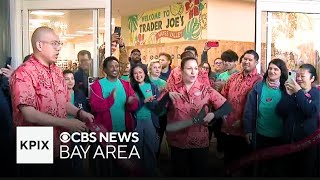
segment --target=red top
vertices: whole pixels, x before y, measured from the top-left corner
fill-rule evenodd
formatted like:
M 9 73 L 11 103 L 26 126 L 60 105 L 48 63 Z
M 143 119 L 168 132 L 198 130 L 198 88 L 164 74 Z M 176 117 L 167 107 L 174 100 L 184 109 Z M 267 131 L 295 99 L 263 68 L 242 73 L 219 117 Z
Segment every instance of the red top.
M 167 82 L 167 86 L 166 90 L 170 92 L 178 92 L 182 94 L 183 98 L 179 99 L 169 106 L 167 117 L 168 124 L 173 122 L 190 120 L 194 117 L 198 115 L 202 108 L 204 104 L 211 104 L 216 109 L 220 108 L 226 100 L 226 99 L 211 87 L 209 81 L 208 74 L 203 71 L 199 72 L 198 78 L 194 84 L 188 92 L 187 92 L 181 77 L 181 72 L 180 68 L 175 68 L 171 73 L 169 77 Z M 175 132 L 167 132 L 168 143 L 172 146 L 185 149 L 194 148 L 201 148 L 209 146 L 209 135 L 207 126 L 203 125 L 197 124 Z
M 40 63 L 32 54 L 29 59 L 15 70 L 11 77 L 10 84 L 12 95 L 13 115 L 13 119 L 15 126 L 37 126 L 37 124 L 33 124 L 25 121 L 23 116 L 21 112 L 18 107 L 20 105 L 25 105 L 34 107 L 37 110 L 55 117 L 63 118 L 67 118 L 67 112 L 66 108 L 67 102 L 70 102 L 70 96 L 60 68 L 53 64 L 50 65 L 50 68 Z M 59 151 L 60 141 L 59 136 L 61 132 L 66 130 L 59 127 L 54 127 L 54 135 L 55 155 L 58 156 Z
M 224 118 L 224 121 L 222 126 L 222 130 L 223 132 L 237 136 L 245 136 L 245 133 L 242 125 L 243 123 L 243 113 L 248 94 L 253 87 L 256 82 L 260 81 L 263 77 L 257 73 L 256 69 L 250 73 L 246 76 L 244 74 L 242 70 L 242 72 L 234 73 L 228 80 L 224 86 L 221 92 L 222 95 L 227 98 L 227 100 L 232 106 L 233 110 L 229 115 Z M 235 121 L 240 120 L 241 125 L 240 128 L 234 127 L 232 125 Z

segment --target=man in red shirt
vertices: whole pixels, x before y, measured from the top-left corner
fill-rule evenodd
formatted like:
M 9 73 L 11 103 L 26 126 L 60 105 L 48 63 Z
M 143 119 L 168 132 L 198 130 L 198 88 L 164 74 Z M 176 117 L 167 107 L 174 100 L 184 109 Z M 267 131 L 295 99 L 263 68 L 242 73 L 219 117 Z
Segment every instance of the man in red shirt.
M 46 176 L 61 175 L 66 176 L 70 167 L 69 161 L 62 161 L 59 157 L 59 147 L 61 143 L 59 137 L 61 132 L 66 131 L 76 131 L 80 132 L 86 130 L 85 122 L 93 122 L 93 115 L 81 110 L 70 103 L 70 96 L 68 93 L 67 86 L 64 80 L 63 73 L 55 64 L 57 60 L 62 44 L 53 29 L 46 27 L 39 27 L 34 32 L 31 39 L 33 49 L 33 53 L 25 63 L 18 67 L 11 76 L 10 85 L 12 95 L 13 119 L 15 126 L 54 126 L 54 165 L 24 165 L 22 172 L 22 176 Z M 78 118 L 68 119 L 67 114 Z
M 249 147 L 246 141 L 245 135 L 243 127 L 243 122 L 242 118 L 244 109 L 248 94 L 253 87 L 256 82 L 262 80 L 262 76 L 257 73 L 256 65 L 258 64 L 259 57 L 257 53 L 253 50 L 249 50 L 244 53 L 242 61 L 242 66 L 243 70 L 240 72 L 232 74 L 226 83 L 221 92 L 221 93 L 233 107 L 233 111 L 226 117 L 224 119 L 222 126 L 222 131 L 226 134 L 224 137 L 224 155 L 225 165 L 240 158 L 244 154 L 249 152 Z

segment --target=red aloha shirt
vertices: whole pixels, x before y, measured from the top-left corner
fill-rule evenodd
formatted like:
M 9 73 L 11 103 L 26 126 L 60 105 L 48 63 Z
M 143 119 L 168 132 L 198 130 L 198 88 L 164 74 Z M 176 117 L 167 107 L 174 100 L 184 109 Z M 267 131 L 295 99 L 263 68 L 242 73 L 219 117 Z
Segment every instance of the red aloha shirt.
M 66 118 L 67 114 L 66 106 L 67 102 L 70 102 L 70 97 L 63 76 L 62 71 L 54 64 L 50 65 L 50 68 L 42 64 L 32 55 L 28 60 L 17 68 L 14 72 L 11 77 L 10 84 L 12 95 L 13 115 L 13 119 L 15 126 L 38 126 L 37 124 L 33 124 L 25 121 L 21 112 L 18 107 L 20 105 L 25 105 L 33 107 L 41 112 L 57 117 L 62 118 Z M 55 148 L 54 151 L 56 156 L 60 154 L 58 149 L 60 144 L 59 136 L 62 131 L 67 131 L 58 127 L 54 127 L 54 144 Z
M 225 103 L 226 99 L 211 87 L 209 81 L 208 74 L 204 71 L 199 71 L 198 79 L 196 81 L 189 91 L 187 92 L 183 82 L 182 83 L 181 71 L 179 67 L 176 67 L 171 73 L 168 79 L 166 91 L 171 92 L 177 92 L 182 94 L 183 98 L 178 100 L 168 107 L 168 124 L 173 122 L 190 120 L 194 117 L 198 115 L 202 108 L 205 104 L 209 104 L 213 105 L 214 109 L 218 109 Z M 166 132 L 168 143 L 172 146 L 185 149 L 196 148 L 203 148 L 209 146 L 209 135 L 207 126 L 203 125 L 193 125 L 191 126 L 176 132 Z
M 221 92 L 222 95 L 227 98 L 227 101 L 232 105 L 233 111 L 227 116 L 224 119 L 222 127 L 222 131 L 228 134 L 234 135 L 237 136 L 245 136 L 245 133 L 243 127 L 243 113 L 248 94 L 253 87 L 255 83 L 261 80 L 262 80 L 262 76 L 258 74 L 256 69 L 250 73 L 246 76 L 245 76 L 243 72 L 233 73 L 224 86 Z M 240 120 L 240 124 L 241 124 L 240 128 L 236 128 L 232 126 L 237 120 Z

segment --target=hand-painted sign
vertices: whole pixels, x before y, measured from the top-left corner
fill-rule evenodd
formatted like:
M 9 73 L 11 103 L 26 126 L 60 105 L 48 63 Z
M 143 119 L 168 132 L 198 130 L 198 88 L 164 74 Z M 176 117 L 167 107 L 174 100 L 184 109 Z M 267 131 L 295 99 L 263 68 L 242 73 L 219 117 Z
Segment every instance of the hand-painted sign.
M 152 44 L 174 42 L 189 40 L 199 40 L 206 39 L 207 25 L 207 5 L 206 0 L 188 0 L 181 3 L 177 3 L 160 9 L 148 11 L 138 15 L 129 16 L 128 21 L 130 36 L 129 45 L 137 45 Z

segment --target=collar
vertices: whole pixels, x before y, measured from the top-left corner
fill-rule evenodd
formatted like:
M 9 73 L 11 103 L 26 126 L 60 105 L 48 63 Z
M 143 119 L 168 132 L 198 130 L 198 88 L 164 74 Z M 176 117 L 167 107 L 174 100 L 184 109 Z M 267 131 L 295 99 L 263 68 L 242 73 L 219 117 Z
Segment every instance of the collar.
M 246 75 L 250 77 L 248 78 L 251 78 L 257 75 L 258 75 L 257 70 L 256 68 L 248 74 Z M 247 77 L 244 75 L 244 71 L 241 72 L 243 73 L 241 73 L 243 78 Z
M 38 66 L 40 66 L 44 69 L 48 71 L 51 71 L 54 67 L 55 69 L 55 64 L 53 63 L 48 66 L 50 67 L 46 66 L 40 62 L 40 60 L 35 57 L 34 54 L 32 54 L 29 59 L 28 61 L 31 60 L 30 62 L 32 62 L 36 64 Z

